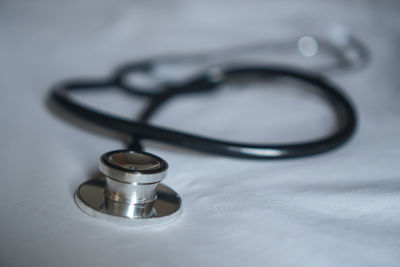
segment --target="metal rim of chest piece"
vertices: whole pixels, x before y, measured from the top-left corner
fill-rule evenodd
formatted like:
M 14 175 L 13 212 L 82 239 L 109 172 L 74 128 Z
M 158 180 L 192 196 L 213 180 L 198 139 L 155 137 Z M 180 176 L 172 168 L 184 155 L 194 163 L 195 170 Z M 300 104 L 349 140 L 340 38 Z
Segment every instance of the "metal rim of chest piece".
M 167 175 L 168 164 L 162 159 L 152 154 L 148 153 L 131 150 L 116 150 L 101 155 L 99 168 L 105 177 L 88 181 L 81 184 L 74 194 L 75 201 L 78 207 L 86 214 L 106 221 L 129 226 L 135 226 L 144 227 L 162 225 L 170 222 L 177 218 L 181 211 L 181 200 L 178 194 L 170 188 L 160 183 Z

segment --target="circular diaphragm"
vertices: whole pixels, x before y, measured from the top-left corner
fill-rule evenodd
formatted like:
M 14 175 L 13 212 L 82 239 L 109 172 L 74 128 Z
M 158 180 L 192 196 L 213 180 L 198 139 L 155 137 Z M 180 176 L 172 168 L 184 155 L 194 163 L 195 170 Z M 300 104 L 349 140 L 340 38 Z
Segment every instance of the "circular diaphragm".
M 99 169 L 107 177 L 88 181 L 80 185 L 75 194 L 75 202 L 82 211 L 93 217 L 125 225 L 138 226 L 152 226 L 165 224 L 173 220 L 180 214 L 181 200 L 179 196 L 175 191 L 168 187 L 159 183 L 166 175 L 168 164 L 162 159 L 152 154 L 130 150 L 119 150 L 106 153 L 101 156 Z

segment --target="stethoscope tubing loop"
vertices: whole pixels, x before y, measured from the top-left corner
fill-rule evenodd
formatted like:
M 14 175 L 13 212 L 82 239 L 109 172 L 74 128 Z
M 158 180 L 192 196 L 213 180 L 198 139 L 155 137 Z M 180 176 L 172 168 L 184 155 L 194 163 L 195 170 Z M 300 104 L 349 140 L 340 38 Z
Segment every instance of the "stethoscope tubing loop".
M 265 66 L 252 66 L 222 67 L 222 75 L 220 80 L 211 79 L 208 70 L 200 74 L 184 84 L 180 87 L 166 87 L 164 91 L 151 94 L 145 94 L 137 93 L 138 96 L 148 97 L 152 100 L 147 113 L 142 120 L 136 121 L 130 120 L 91 108 L 76 101 L 70 96 L 70 92 L 76 90 L 83 90 L 104 88 L 113 86 L 125 90 L 127 88 L 121 88 L 122 73 L 109 81 L 81 81 L 66 83 L 55 88 L 52 92 L 52 98 L 67 111 L 87 121 L 108 129 L 142 140 L 152 140 L 195 150 L 232 157 L 258 159 L 275 159 L 292 158 L 308 156 L 332 150 L 347 141 L 355 131 L 357 120 L 355 109 L 350 101 L 337 86 L 321 75 L 291 67 L 281 66 Z M 266 76 L 290 77 L 312 85 L 328 98 L 333 105 L 338 122 L 338 126 L 334 132 L 325 137 L 305 142 L 288 144 L 248 143 L 233 142 L 201 136 L 167 128 L 155 126 L 147 122 L 149 118 L 156 110 L 163 103 L 176 95 L 214 89 L 225 82 L 225 80 L 232 76 L 236 77 L 250 74 Z M 131 93 L 137 94 L 131 87 Z

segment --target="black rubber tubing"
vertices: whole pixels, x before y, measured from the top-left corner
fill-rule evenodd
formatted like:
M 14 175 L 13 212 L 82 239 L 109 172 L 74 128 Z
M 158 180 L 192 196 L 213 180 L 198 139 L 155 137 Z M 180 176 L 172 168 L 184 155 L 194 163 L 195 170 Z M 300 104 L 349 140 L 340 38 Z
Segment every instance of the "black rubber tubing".
M 143 89 L 135 88 L 124 83 L 124 76 L 137 69 L 133 68 L 120 70 L 112 79 L 103 81 L 85 81 L 67 82 L 54 88 L 51 93 L 51 97 L 64 109 L 82 119 L 100 126 L 129 136 L 134 139 L 133 148 L 141 149 L 140 140 L 152 140 L 199 151 L 233 157 L 253 159 L 282 159 L 309 156 L 331 150 L 345 143 L 354 133 L 357 122 L 355 109 L 348 98 L 342 93 L 340 89 L 326 78 L 318 74 L 290 67 L 276 66 L 248 66 L 246 67 L 229 67 L 220 69 L 222 75 L 218 80 L 207 71 L 194 77 L 184 84 L 179 86 L 166 86 L 163 91 L 155 93 L 146 93 Z M 147 122 L 158 107 L 174 96 L 181 94 L 213 90 L 217 88 L 230 77 L 236 77 L 249 74 L 264 77 L 286 77 L 293 78 L 311 85 L 317 89 L 327 98 L 334 109 L 338 123 L 334 132 L 325 137 L 305 142 L 277 144 L 243 143 L 220 140 L 151 125 Z M 152 99 L 139 120 L 133 121 L 109 114 L 82 104 L 72 99 L 69 93 L 78 90 L 92 90 L 110 88 L 118 88 L 135 95 L 148 97 Z

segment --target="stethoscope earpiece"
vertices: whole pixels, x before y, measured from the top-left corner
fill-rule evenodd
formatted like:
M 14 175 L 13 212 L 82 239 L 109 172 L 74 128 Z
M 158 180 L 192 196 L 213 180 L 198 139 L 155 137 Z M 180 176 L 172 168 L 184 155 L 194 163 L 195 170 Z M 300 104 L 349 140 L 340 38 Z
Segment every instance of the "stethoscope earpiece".
M 168 187 L 160 183 L 167 175 L 168 164 L 162 159 L 149 153 L 139 152 L 132 150 L 117 150 L 103 154 L 100 160 L 99 170 L 107 177 L 91 180 L 81 184 L 75 193 L 75 202 L 81 210 L 90 216 L 108 221 L 131 226 L 150 226 L 166 224 L 175 219 L 180 214 L 181 200 L 178 194 Z

